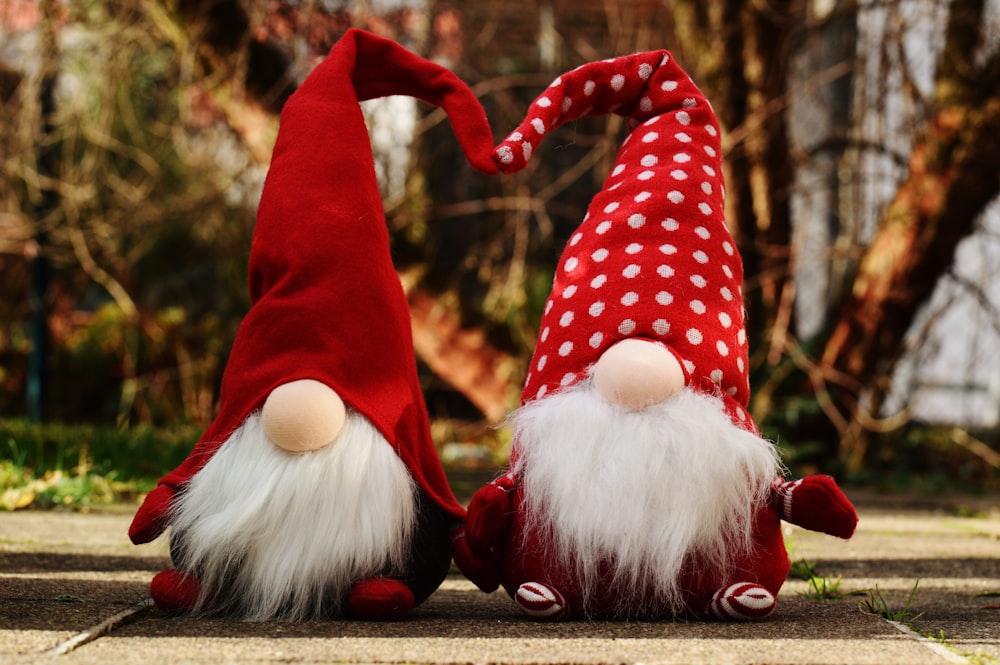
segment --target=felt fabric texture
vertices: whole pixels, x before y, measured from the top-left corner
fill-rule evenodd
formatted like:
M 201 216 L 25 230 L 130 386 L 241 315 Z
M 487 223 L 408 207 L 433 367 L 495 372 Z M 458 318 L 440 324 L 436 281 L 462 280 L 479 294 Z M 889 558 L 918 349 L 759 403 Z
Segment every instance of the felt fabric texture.
M 627 118 L 631 129 L 601 190 L 593 197 L 585 217 L 563 251 L 540 326 L 540 333 L 522 396 L 524 403 L 574 384 L 586 376 L 586 370 L 613 344 L 627 338 L 644 338 L 665 344 L 682 361 L 688 385 L 702 391 L 721 394 L 731 417 L 748 430 L 756 429 L 746 410 L 749 395 L 747 341 L 743 324 L 742 263 L 724 219 L 724 188 L 719 125 L 709 102 L 667 51 L 659 50 L 586 64 L 559 77 L 531 105 L 522 124 L 497 147 L 496 158 L 503 173 L 522 170 L 549 132 L 567 122 L 585 116 L 616 114 Z
M 300 379 L 316 379 L 336 391 L 346 404 L 366 417 L 391 444 L 432 503 L 458 521 L 465 515 L 451 492 L 430 437 L 427 414 L 418 380 L 406 299 L 391 260 L 389 242 L 367 129 L 358 101 L 389 95 L 409 95 L 444 108 L 470 164 L 482 173 L 495 174 L 492 133 L 478 99 L 459 78 L 446 69 L 421 58 L 392 41 L 352 28 L 335 44 L 330 53 L 286 103 L 259 209 L 249 262 L 249 287 L 252 305 L 237 334 L 223 378 L 218 415 L 204 433 L 187 460 L 160 480 L 134 518 L 129 535 L 136 544 L 154 539 L 168 526 L 172 498 L 252 412 L 260 408 L 270 392 L 281 384 Z

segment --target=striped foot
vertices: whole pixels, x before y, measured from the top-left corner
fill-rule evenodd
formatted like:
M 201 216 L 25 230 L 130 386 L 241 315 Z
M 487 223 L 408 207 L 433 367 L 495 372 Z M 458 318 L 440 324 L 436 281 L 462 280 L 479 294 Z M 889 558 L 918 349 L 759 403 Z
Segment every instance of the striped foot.
M 764 619 L 772 613 L 776 606 L 776 599 L 768 590 L 759 585 L 751 583 L 738 583 L 717 591 L 710 602 L 706 612 L 711 617 L 727 621 L 752 621 Z
M 529 617 L 542 621 L 557 621 L 565 618 L 568 613 L 566 602 L 559 591 L 543 583 L 537 582 L 528 582 L 520 585 L 515 594 L 515 600 L 523 612 Z

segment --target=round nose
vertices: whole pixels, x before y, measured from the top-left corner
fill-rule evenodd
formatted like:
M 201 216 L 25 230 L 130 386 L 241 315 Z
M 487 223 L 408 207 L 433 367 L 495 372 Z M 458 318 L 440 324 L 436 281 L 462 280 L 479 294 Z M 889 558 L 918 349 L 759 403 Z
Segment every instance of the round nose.
M 675 355 L 663 346 L 646 340 L 629 339 L 619 342 L 605 351 L 594 366 L 591 374 L 597 392 L 607 400 L 629 410 L 638 410 L 661 402 L 683 388 L 685 381 L 684 371 Z
M 346 407 L 337 393 L 321 382 L 307 379 L 289 382 L 274 389 L 265 401 L 261 414 L 262 423 L 266 434 L 275 445 L 290 452 L 307 452 L 320 449 L 333 442 L 342 429 L 346 420 Z

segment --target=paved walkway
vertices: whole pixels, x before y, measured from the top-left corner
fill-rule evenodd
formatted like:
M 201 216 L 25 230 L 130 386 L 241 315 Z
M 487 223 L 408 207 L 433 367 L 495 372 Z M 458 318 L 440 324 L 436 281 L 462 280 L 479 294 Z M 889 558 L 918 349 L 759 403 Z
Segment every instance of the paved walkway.
M 815 574 L 847 595 L 825 601 L 809 598 L 810 584 L 792 579 L 783 588 L 774 618 L 761 624 L 643 622 L 539 624 L 524 620 L 509 599 L 498 592 L 487 597 L 458 577 L 451 578 L 406 621 L 391 624 L 338 621 L 294 624 L 164 618 L 144 606 L 149 578 L 168 563 L 164 540 L 138 548 L 129 545 L 125 533 L 132 511 L 89 514 L 50 512 L 0 513 L 0 663 L 263 663 L 743 663 L 930 664 L 949 663 L 1000 664 L 1000 538 L 1000 502 L 976 505 L 977 517 L 955 517 L 956 511 L 935 506 L 891 505 L 855 496 L 862 514 L 858 533 L 850 543 L 789 527 L 787 539 L 792 559 L 812 562 Z M 894 624 L 858 608 L 875 588 L 891 610 L 900 611 L 917 584 L 906 623 Z

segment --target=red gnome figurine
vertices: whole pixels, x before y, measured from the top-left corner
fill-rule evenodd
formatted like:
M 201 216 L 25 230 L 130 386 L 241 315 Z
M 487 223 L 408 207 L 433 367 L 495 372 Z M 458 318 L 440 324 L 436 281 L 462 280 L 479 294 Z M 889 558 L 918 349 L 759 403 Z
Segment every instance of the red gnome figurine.
M 254 619 L 306 619 L 345 615 L 377 619 L 399 618 L 434 592 L 447 573 L 451 558 L 451 529 L 465 514 L 453 496 L 433 446 L 418 378 L 407 304 L 393 265 L 369 139 L 358 101 L 389 95 L 410 95 L 444 108 L 471 164 L 483 173 L 496 173 L 492 134 L 479 101 L 455 75 L 388 40 L 351 29 L 287 102 L 259 208 L 249 267 L 251 307 L 237 334 L 224 375 L 219 413 L 185 462 L 163 478 L 138 510 L 129 532 L 134 543 L 150 542 L 169 526 L 173 568 L 156 575 L 149 588 L 156 604 L 167 611 L 229 614 Z
M 522 169 L 547 132 L 581 116 L 615 113 L 627 118 L 631 131 L 620 150 L 614 168 L 560 257 L 519 409 L 512 416 L 514 440 L 509 473 L 479 490 L 469 507 L 465 538 L 457 540 L 456 559 L 465 574 L 487 592 L 501 584 L 527 615 L 542 620 L 589 617 L 758 619 L 769 615 L 790 566 L 780 530 L 780 519 L 844 538 L 852 536 L 858 518 L 852 505 L 827 475 L 784 483 L 775 446 L 761 438 L 747 411 L 749 385 L 741 287 L 742 264 L 724 220 L 724 189 L 719 127 L 709 102 L 665 50 L 587 64 L 556 79 L 533 103 L 523 124 L 496 149 L 496 160 L 504 173 Z

